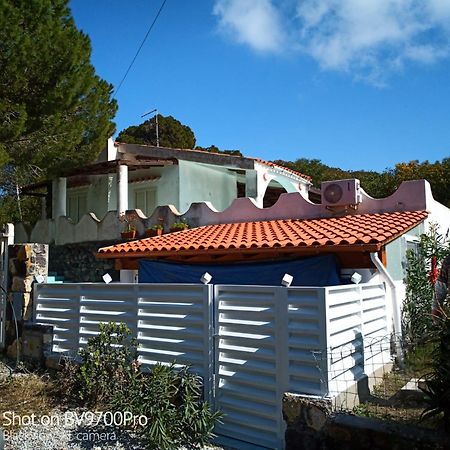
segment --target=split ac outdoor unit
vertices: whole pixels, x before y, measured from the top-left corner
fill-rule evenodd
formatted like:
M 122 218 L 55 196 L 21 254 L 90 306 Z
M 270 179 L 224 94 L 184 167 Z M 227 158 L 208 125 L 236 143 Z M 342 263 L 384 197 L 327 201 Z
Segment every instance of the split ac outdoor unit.
M 360 183 L 358 179 L 347 179 L 345 180 L 329 181 L 321 183 L 322 204 L 329 206 L 341 206 L 356 205 L 361 202 Z

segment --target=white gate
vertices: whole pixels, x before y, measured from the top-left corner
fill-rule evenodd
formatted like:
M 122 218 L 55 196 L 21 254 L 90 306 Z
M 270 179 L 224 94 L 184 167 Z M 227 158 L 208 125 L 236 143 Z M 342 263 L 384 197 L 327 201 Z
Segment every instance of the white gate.
M 246 443 L 270 449 L 284 449 L 284 438 L 285 426 L 282 415 L 282 399 L 287 387 L 288 375 L 285 369 L 287 328 L 287 290 L 277 287 L 216 285 L 215 290 L 215 408 L 225 413 L 223 424 L 217 426 L 215 430 L 217 434 L 241 441 L 239 448 L 244 448 Z

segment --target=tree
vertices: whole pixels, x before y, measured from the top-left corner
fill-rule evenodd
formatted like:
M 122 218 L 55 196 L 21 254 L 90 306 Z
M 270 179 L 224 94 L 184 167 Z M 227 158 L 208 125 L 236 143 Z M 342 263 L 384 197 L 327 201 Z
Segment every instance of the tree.
M 84 164 L 95 159 L 109 137 L 114 133 L 115 127 L 112 121 L 117 109 L 116 101 L 111 99 L 112 86 L 97 76 L 90 61 L 91 51 L 89 38 L 77 29 L 68 7 L 68 0 L 0 0 L 0 183 L 2 195 L 14 191 L 17 184 L 29 183 L 59 172 L 63 168 Z
M 421 163 L 416 160 L 405 163 L 397 163 L 393 172 L 396 184 L 399 185 L 403 181 L 418 179 L 425 179 L 429 181 L 431 185 L 434 198 L 441 203 L 447 206 L 450 206 L 450 158 L 444 158 L 441 162 L 439 161 L 432 163 L 425 161 Z
M 212 145 L 208 147 L 203 147 L 199 146 L 195 147 L 196 150 L 205 151 L 205 152 L 221 154 L 225 154 L 235 156 L 243 156 L 241 152 L 238 150 L 220 150 L 217 146 L 213 145 Z
M 196 141 L 195 135 L 189 126 L 183 124 L 172 116 L 163 116 L 158 113 L 158 123 L 159 145 L 163 147 L 193 149 L 195 145 Z M 157 146 L 156 133 L 156 116 L 148 120 L 137 126 L 131 126 L 121 131 L 116 139 L 120 142 L 135 144 L 139 144 Z
M 312 177 L 312 181 L 315 186 L 319 186 L 322 181 L 327 181 L 351 178 L 357 178 L 361 180 L 361 185 L 366 192 L 373 197 L 378 198 L 386 197 L 394 193 L 400 185 L 402 181 L 424 179 L 430 182 L 434 198 L 441 203 L 450 207 L 450 158 L 445 158 L 441 161 L 437 161 L 433 163 L 426 161 L 422 163 L 415 161 L 405 162 L 396 164 L 395 169 L 386 169 L 381 172 L 360 170 L 354 171 L 346 171 L 341 169 L 328 166 L 317 159 L 308 159 L 302 158 L 295 161 L 274 160 L 275 164 L 276 163 L 308 175 Z

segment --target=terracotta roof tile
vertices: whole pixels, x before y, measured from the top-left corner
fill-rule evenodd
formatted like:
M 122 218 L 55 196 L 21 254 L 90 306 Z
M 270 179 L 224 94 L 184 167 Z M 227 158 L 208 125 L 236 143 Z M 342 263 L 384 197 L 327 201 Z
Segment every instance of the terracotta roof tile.
M 289 168 L 272 162 L 271 161 L 267 161 L 260 158 L 251 158 L 258 162 L 265 165 L 276 168 L 280 168 L 284 170 L 302 178 L 306 180 L 311 181 L 312 179 L 311 177 Z
M 212 253 L 222 250 L 242 249 L 247 250 L 251 249 L 301 247 L 317 247 L 321 250 L 333 248 L 338 251 L 339 247 L 360 245 L 367 246 L 373 244 L 380 247 L 394 239 L 420 223 L 427 217 L 427 212 L 423 211 L 403 212 L 372 214 L 350 215 L 339 217 L 301 220 L 297 219 L 210 225 L 150 238 L 123 243 L 99 249 L 98 256 L 103 257 L 130 256 L 139 257 L 171 252 L 178 254 L 201 251 Z

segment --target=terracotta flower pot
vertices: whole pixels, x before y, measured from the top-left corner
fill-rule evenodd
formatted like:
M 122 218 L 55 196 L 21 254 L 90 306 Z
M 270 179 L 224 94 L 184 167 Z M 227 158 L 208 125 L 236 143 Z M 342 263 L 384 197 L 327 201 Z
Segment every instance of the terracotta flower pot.
M 121 232 L 121 237 L 124 239 L 134 239 L 136 236 L 136 230 L 132 230 L 128 231 L 125 231 Z
M 151 237 L 160 236 L 163 234 L 163 230 L 161 229 L 146 229 L 145 232 L 145 236 L 147 237 Z

